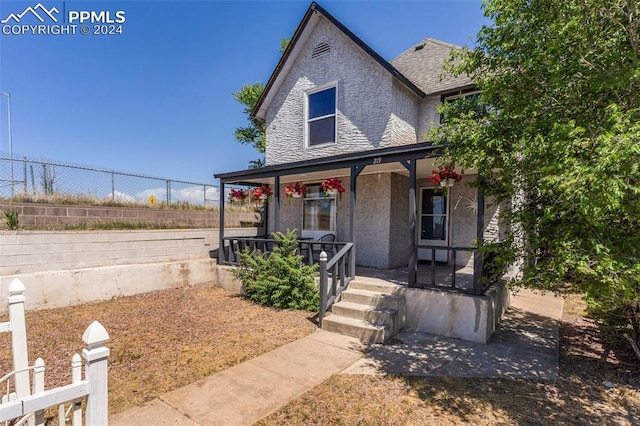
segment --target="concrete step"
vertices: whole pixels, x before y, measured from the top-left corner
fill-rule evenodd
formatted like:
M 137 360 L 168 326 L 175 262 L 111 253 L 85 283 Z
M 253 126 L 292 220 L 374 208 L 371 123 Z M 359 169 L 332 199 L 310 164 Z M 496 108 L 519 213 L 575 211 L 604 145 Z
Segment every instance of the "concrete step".
M 341 301 L 334 304 L 331 309 L 332 313 L 344 317 L 366 321 L 376 325 L 389 324 L 393 322 L 393 316 L 397 316 L 398 312 L 397 310 L 389 308 L 380 308 L 349 302 Z
M 327 316 L 323 320 L 323 324 L 322 329 L 328 331 L 357 338 L 364 342 L 373 343 L 382 343 L 391 336 L 389 326 L 375 325 L 368 322 L 356 319 L 344 317 L 338 315 L 332 314 Z
M 359 289 L 354 289 L 350 287 L 341 293 L 341 301 L 364 305 L 379 308 L 392 308 L 390 309 L 400 310 L 403 299 L 402 297 L 383 293 Z
M 404 312 L 396 309 L 386 308 L 378 308 L 350 302 L 341 301 L 333 305 L 331 310 L 333 314 L 344 317 L 368 322 L 373 325 L 389 327 L 391 336 L 398 333 L 402 327 Z
M 349 283 L 349 288 L 354 289 L 364 290 L 381 293 L 388 294 L 394 294 L 399 290 L 400 286 L 380 279 L 364 277 L 357 277 Z

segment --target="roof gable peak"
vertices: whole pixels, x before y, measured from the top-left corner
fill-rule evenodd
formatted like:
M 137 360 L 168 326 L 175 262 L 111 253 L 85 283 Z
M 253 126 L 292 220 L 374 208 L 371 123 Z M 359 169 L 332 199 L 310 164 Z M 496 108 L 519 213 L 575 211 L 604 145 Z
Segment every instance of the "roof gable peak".
M 314 1 L 310 5 L 297 28 L 265 87 L 264 91 L 251 113 L 255 117 L 262 118 L 266 117 L 266 110 L 289 70 L 300 52 L 301 47 L 308 38 L 318 22 L 321 16 L 325 18 L 373 59 L 418 96 L 424 97 L 425 93 L 370 47 L 345 26 Z

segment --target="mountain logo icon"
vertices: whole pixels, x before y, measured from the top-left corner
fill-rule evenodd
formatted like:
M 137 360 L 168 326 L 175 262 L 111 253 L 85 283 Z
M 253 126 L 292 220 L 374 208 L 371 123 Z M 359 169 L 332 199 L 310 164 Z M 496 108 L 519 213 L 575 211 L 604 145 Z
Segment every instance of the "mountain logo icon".
M 15 23 L 19 23 L 26 15 L 31 14 L 42 23 L 46 22 L 43 16 L 47 17 L 56 23 L 58 22 L 57 17 L 54 15 L 59 13 L 59 10 L 55 7 L 48 9 L 40 3 L 38 3 L 33 7 L 29 6 L 22 12 L 18 14 L 13 13 L 9 14 L 6 18 L 0 21 L 3 24 L 8 24 L 12 19 Z

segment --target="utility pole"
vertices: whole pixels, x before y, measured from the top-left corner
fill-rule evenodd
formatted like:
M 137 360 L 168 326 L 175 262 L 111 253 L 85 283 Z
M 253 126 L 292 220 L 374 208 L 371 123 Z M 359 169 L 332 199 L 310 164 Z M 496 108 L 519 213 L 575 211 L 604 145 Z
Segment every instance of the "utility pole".
M 8 124 L 9 146 L 10 168 L 10 175 L 11 193 L 11 197 L 14 198 L 14 180 L 13 161 L 12 138 L 11 108 L 10 97 L 10 93 L 6 92 L 0 92 L 0 95 L 3 95 L 7 97 L 7 104 Z

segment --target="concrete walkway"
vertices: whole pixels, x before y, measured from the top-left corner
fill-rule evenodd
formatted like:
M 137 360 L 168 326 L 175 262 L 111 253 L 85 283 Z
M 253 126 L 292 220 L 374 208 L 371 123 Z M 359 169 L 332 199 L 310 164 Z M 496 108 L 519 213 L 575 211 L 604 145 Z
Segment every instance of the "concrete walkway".
M 194 383 L 162 395 L 144 406 L 131 409 L 110 417 L 109 422 L 111 426 L 126 425 L 250 425 L 344 369 L 362 357 L 365 347 L 356 339 L 324 331 L 318 330 L 310 335 L 255 358 L 220 372 Z
M 319 330 L 306 337 L 184 387 L 162 395 L 144 406 L 131 409 L 110 417 L 110 425 L 250 425 L 337 373 L 354 374 L 390 374 L 422 376 L 493 377 L 519 377 L 543 379 L 556 379 L 558 374 L 558 322 L 562 314 L 563 301 L 549 294 L 544 296 L 525 290 L 516 294 L 500 328 L 487 346 L 443 337 L 403 332 L 386 344 L 366 347 L 355 339 Z

